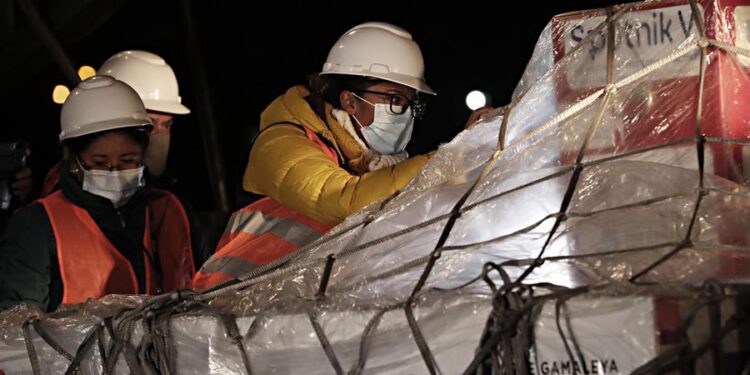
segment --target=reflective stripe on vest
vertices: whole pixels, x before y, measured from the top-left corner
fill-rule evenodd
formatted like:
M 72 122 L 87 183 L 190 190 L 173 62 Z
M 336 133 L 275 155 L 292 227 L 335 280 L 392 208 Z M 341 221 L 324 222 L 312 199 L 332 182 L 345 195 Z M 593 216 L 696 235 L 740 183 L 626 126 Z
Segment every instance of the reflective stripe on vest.
M 194 277 L 192 287 L 197 288 L 207 288 L 221 282 L 242 276 L 261 266 L 283 257 L 318 238 L 332 228 L 332 226 L 302 215 L 270 198 L 266 197 L 239 210 L 232 215 L 212 257 L 206 262 Z M 320 147 L 333 162 L 338 164 L 337 152 L 330 148 L 310 129 L 304 128 L 306 136 Z
M 66 199 L 60 190 L 39 201 L 44 207 L 51 224 L 55 236 L 60 273 L 63 283 L 63 304 L 72 304 L 81 303 L 90 298 L 97 299 L 109 294 L 137 294 L 139 289 L 135 273 L 130 263 L 107 238 L 85 209 L 75 205 Z M 189 223 L 183 207 L 172 194 L 164 191 L 151 190 L 147 208 L 143 243 L 146 250 L 153 257 L 155 250 L 152 243 L 156 245 L 157 253 L 162 272 L 162 284 L 165 291 L 188 287 L 194 268 Z M 156 293 L 157 289 L 155 273 L 148 256 L 144 253 L 144 261 L 146 276 L 146 291 L 150 294 Z M 152 241 L 152 231 L 157 237 Z

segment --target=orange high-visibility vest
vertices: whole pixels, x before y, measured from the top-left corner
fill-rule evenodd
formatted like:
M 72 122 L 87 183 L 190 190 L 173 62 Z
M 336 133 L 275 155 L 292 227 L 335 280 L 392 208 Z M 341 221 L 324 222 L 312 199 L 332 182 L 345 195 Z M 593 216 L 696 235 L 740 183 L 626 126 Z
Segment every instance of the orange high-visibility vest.
M 72 203 L 65 198 L 61 191 L 58 191 L 40 200 L 48 216 L 55 236 L 59 266 L 64 289 L 62 303 L 67 304 L 81 303 L 90 298 L 97 299 L 109 294 L 137 294 L 139 290 L 137 279 L 131 264 L 107 238 L 85 209 Z M 145 228 L 143 238 L 146 281 L 145 291 L 149 294 L 155 294 L 161 289 L 168 291 L 188 287 L 195 270 L 189 222 L 183 206 L 175 196 L 166 191 L 151 189 L 146 212 Z M 162 276 L 161 286 L 157 285 L 158 274 Z M 158 271 L 152 263 L 158 263 Z
M 259 267 L 289 254 L 318 238 L 332 228 L 332 226 L 300 214 L 267 196 L 233 213 L 212 257 L 205 263 L 193 279 L 192 287 L 201 289 L 210 287 L 224 281 L 239 277 Z M 334 163 L 339 163 L 336 151 L 324 143 L 311 129 L 292 124 L 303 128 L 307 137 L 319 146 Z

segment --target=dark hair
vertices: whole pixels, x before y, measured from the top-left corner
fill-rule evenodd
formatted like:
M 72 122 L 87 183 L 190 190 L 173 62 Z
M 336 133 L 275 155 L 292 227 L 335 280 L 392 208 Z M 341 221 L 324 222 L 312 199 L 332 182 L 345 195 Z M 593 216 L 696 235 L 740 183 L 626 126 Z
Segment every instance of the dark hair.
M 142 127 L 131 127 L 127 128 L 115 129 L 107 131 L 90 134 L 70 139 L 64 141 L 64 145 L 71 151 L 72 155 L 78 156 L 82 152 L 96 139 L 106 134 L 117 132 L 121 132 L 130 138 L 140 146 L 143 151 L 145 151 L 149 143 L 149 135 L 148 128 Z
M 379 83 L 384 82 L 383 80 L 369 77 L 349 75 L 338 75 L 334 74 L 322 75 L 315 73 L 308 76 L 308 87 L 313 95 L 317 95 L 336 108 L 341 108 L 340 97 L 341 91 L 346 90 L 354 91 L 361 90 L 367 90 L 372 86 Z

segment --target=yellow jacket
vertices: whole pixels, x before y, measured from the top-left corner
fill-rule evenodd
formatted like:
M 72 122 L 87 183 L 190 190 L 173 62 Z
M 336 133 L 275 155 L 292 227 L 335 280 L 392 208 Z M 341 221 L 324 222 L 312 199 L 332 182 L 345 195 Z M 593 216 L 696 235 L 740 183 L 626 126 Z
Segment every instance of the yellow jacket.
M 364 158 L 364 151 L 337 121 L 331 115 L 333 107 L 326 103 L 326 117 L 325 122 L 318 116 L 307 101 L 310 92 L 303 86 L 295 86 L 272 102 L 261 115 L 260 132 L 251 151 L 243 178 L 243 188 L 248 191 L 267 196 L 302 214 L 329 224 L 338 224 L 346 217 L 373 202 L 388 196 L 407 184 L 428 160 L 427 156 L 414 156 L 394 166 L 368 172 Z M 342 165 L 333 162 L 299 127 L 278 122 L 290 122 L 302 125 L 311 130 L 338 152 Z

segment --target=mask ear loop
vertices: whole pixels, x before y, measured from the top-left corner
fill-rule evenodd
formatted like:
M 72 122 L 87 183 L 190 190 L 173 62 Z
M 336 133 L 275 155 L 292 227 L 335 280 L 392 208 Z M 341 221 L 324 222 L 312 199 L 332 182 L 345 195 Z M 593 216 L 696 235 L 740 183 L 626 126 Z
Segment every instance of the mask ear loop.
M 351 116 L 355 121 L 359 127 L 359 129 L 363 129 L 364 127 L 361 123 L 359 119 L 354 115 L 351 115 Z
M 360 100 L 372 106 L 373 107 L 375 107 L 375 105 L 357 94 L 355 92 L 351 91 L 352 95 L 359 100 Z M 361 129 L 365 128 L 360 121 L 356 116 L 352 114 L 351 116 L 355 121 L 359 127 L 359 129 Z
M 356 98 L 372 106 L 373 107 L 375 107 L 375 104 L 365 99 L 354 92 L 352 92 L 352 95 Z
M 77 155 L 74 155 L 73 157 L 75 161 L 75 164 L 72 164 L 70 168 L 69 172 L 77 176 L 86 171 L 86 169 Z

